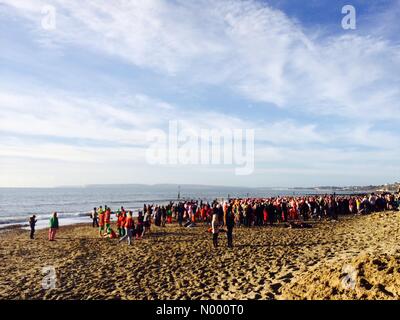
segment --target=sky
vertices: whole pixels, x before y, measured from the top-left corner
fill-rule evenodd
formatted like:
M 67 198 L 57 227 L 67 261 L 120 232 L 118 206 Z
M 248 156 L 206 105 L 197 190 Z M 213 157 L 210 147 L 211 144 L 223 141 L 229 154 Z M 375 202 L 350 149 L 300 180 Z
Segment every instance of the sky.
M 400 167 L 400 112 L 400 0 L 361 1 L 231 0 L 148 0 L 144 1 L 0 0 L 0 187 L 39 187 L 94 184 L 155 183 L 197 184 L 266 187 L 298 187 L 335 185 L 339 186 L 381 184 L 399 181 Z M 235 164 L 150 164 L 146 155 L 150 145 L 148 133 L 156 129 L 167 133 L 170 121 L 177 121 L 180 130 L 254 130 L 254 170 L 244 176 L 235 173 Z M 356 11 L 356 29 L 343 29 L 343 5 L 352 5 Z

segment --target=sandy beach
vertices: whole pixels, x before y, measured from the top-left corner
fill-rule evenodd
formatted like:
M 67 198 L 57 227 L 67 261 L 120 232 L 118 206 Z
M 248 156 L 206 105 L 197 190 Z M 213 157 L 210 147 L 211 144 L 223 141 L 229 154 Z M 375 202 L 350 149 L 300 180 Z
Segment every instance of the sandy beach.
M 147 238 L 137 241 L 131 246 L 116 240 L 98 238 L 97 230 L 86 224 L 61 227 L 54 243 L 47 240 L 47 230 L 37 231 L 35 240 L 29 240 L 29 231 L 18 229 L 5 231 L 0 234 L 0 299 L 7 299 L 400 299 L 400 251 L 399 247 L 400 213 L 384 212 L 363 216 L 342 217 L 339 222 L 315 222 L 311 229 L 290 229 L 282 226 L 245 228 L 234 228 L 234 247 L 231 251 L 226 248 L 226 234 L 220 234 L 220 247 L 215 250 L 212 246 L 211 236 L 202 225 L 191 229 L 181 228 L 175 224 L 162 228 L 152 226 L 152 234 Z M 53 266 L 56 271 L 56 288 L 44 290 L 41 284 L 43 278 L 42 269 L 47 266 Z

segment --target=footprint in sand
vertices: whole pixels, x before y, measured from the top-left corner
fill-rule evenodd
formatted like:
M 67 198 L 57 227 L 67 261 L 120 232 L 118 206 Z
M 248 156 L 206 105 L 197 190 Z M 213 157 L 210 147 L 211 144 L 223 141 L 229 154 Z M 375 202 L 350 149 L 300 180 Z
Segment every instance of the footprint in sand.
M 280 283 L 273 283 L 275 284 L 271 284 L 270 287 L 275 294 L 280 294 L 279 291 L 279 290 L 282 286 L 282 284 Z
M 266 292 L 265 298 L 271 300 L 275 299 L 275 295 L 273 293 L 269 292 L 267 294 Z
M 278 278 L 278 280 L 281 280 L 286 283 L 290 282 L 293 277 L 293 274 L 292 273 L 288 273 Z

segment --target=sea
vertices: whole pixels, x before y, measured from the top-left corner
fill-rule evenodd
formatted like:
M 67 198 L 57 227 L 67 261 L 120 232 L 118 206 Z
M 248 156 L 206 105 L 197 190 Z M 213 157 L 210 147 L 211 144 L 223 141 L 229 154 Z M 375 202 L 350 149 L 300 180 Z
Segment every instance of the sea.
M 191 199 L 207 201 L 237 197 L 270 197 L 274 196 L 333 193 L 328 191 L 317 191 L 313 189 L 303 189 L 297 190 L 282 188 L 250 188 L 219 186 L 187 185 L 138 185 L 96 185 L 73 187 L 36 188 L 0 188 L 0 229 L 18 226 L 28 229 L 28 221 L 30 216 L 35 214 L 38 220 L 37 225 L 38 229 L 47 227 L 49 219 L 55 210 L 58 214 L 60 226 L 78 223 L 91 222 L 90 213 L 93 208 L 106 205 L 115 211 L 122 206 L 128 210 L 132 210 L 135 215 L 146 204 L 166 204 L 171 201 L 175 202 L 179 200 Z

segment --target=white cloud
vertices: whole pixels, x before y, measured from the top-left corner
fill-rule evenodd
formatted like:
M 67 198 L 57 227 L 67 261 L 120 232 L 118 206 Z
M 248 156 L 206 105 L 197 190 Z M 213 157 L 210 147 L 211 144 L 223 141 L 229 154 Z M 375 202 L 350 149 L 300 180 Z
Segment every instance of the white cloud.
M 90 139 L 100 140 L 104 142 L 115 142 L 131 144 L 140 143 L 144 138 L 143 127 L 161 121 L 159 118 L 149 117 L 142 108 L 144 103 L 141 98 L 132 101 L 132 110 L 128 111 L 114 107 L 98 101 L 71 97 L 63 95 L 23 94 L 0 92 L 0 125 L 3 131 L 29 135 L 44 135 L 55 137 Z M 157 101 L 150 105 L 157 109 Z M 122 130 L 122 125 L 129 126 Z
M 256 133 L 257 137 L 260 142 L 267 142 L 278 145 L 306 145 L 312 143 L 324 143 L 329 141 L 329 136 L 327 136 L 321 132 L 318 132 L 317 128 L 315 124 L 305 124 L 303 125 L 293 120 L 285 120 L 272 123 L 266 123 L 264 127 L 258 128 Z
M 135 165 L 146 163 L 145 150 L 150 146 L 147 133 L 153 129 L 162 129 L 168 135 L 168 121 L 173 120 L 178 122 L 179 130 L 224 129 L 255 129 L 256 159 L 256 168 L 268 164 L 279 171 L 325 164 L 324 170 L 333 169 L 344 164 L 359 162 L 381 163 L 399 157 L 398 149 L 400 139 L 389 132 L 375 129 L 370 125 L 339 126 L 332 131 L 322 130 L 315 124 L 309 123 L 301 124 L 294 120 L 266 121 L 248 121 L 221 113 L 206 111 L 189 111 L 156 99 L 140 94 L 125 96 L 112 102 L 98 101 L 94 98 L 67 95 L 67 93 L 55 92 L 44 95 L 37 92 L 0 92 L 0 126 L 2 131 L 0 156 L 4 158 L 13 158 L 26 159 L 29 163 L 32 159 L 85 164 L 86 163 L 118 167 L 120 163 Z

